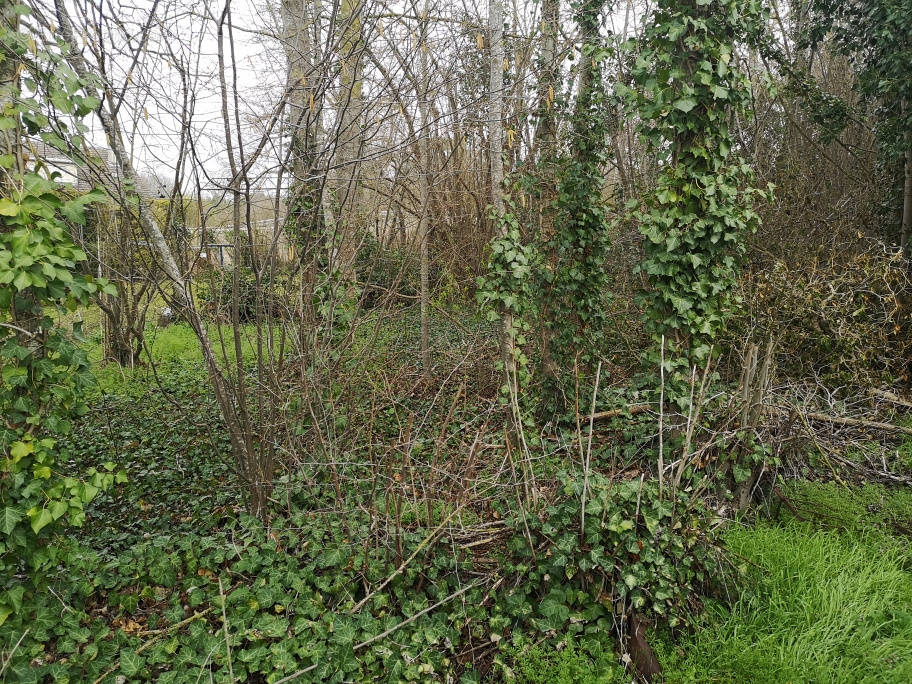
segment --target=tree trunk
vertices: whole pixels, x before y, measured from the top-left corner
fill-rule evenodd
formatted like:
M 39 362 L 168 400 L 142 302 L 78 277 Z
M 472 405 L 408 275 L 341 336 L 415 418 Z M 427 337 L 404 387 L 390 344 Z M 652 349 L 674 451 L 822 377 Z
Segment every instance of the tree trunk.
M 19 91 L 19 62 L 6 56 L 0 64 L 0 111 L 5 111 L 14 107 Z M 12 165 L 8 168 L 13 174 L 20 173 L 23 169 L 21 138 L 21 129 L 18 124 L 15 128 L 0 130 L 0 154 L 10 159 Z M 18 31 L 18 14 L 13 11 L 15 3 L 3 0 L 0 10 L 0 19 L 5 29 L 14 33 Z M 10 173 L 0 173 L 0 191 L 4 197 L 8 197 L 12 189 Z
M 560 0 L 542 0 L 542 45 L 540 63 L 540 76 L 538 80 L 538 119 L 535 134 L 535 141 L 540 159 L 546 164 L 552 163 L 556 150 L 557 122 L 553 106 L 559 84 L 560 64 L 557 58 L 557 43 L 559 27 Z
M 356 232 L 357 224 L 355 213 L 357 197 L 360 185 L 360 161 L 363 136 L 362 63 L 364 44 L 362 21 L 363 0 L 341 0 L 339 18 L 341 35 L 339 41 L 340 84 L 336 102 L 336 144 L 338 152 L 333 166 L 335 181 L 332 185 L 336 212 L 333 221 L 327 221 L 333 242 L 331 269 L 339 271 L 346 280 L 354 280 L 354 264 L 358 243 Z
M 418 96 L 418 104 L 421 121 L 421 127 L 417 143 L 420 205 L 419 223 L 420 257 L 420 288 L 421 350 L 422 368 L 425 379 L 431 379 L 431 359 L 429 345 L 429 191 L 430 159 L 429 141 L 430 131 L 430 109 L 428 101 L 429 82 L 428 67 L 428 8 L 426 3 L 421 18 L 420 61 L 420 92 Z
M 295 247 L 301 266 L 299 343 L 304 368 L 310 362 L 312 345 L 310 336 L 317 319 L 314 300 L 318 263 L 325 182 L 317 182 L 317 136 L 320 126 L 322 107 L 322 92 L 317 89 L 315 34 L 317 10 L 312 0 L 282 0 L 281 11 L 283 42 L 287 63 L 287 85 L 289 90 L 287 124 L 290 131 L 290 168 L 292 176 L 287 209 L 286 233 Z
M 504 214 L 504 195 L 503 190 L 504 174 L 503 151 L 503 85 L 504 57 L 503 34 L 503 0 L 490 0 L 489 7 L 490 53 L 489 112 L 490 169 L 491 179 L 491 195 L 494 212 L 498 216 Z
M 906 131 L 905 136 L 907 147 L 905 154 L 904 175 L 904 194 L 901 229 L 901 246 L 904 257 L 908 260 L 912 260 L 912 244 L 909 243 L 912 238 L 912 133 Z
M 503 27 L 503 0 L 489 0 L 490 65 L 489 84 L 489 145 L 491 196 L 498 236 L 506 236 L 506 224 L 500 221 L 505 211 L 504 192 L 503 133 L 503 84 L 504 62 Z M 514 358 L 515 341 L 513 335 L 514 323 L 512 313 L 504 312 L 501 349 L 511 393 L 515 397 L 518 390 L 517 379 L 517 370 Z
M 548 243 L 553 238 L 555 217 L 553 203 L 556 196 L 556 182 L 555 167 L 557 152 L 557 121 L 553 108 L 556 91 L 559 87 L 560 65 L 557 55 L 557 42 L 559 26 L 560 0 L 544 0 L 542 4 L 542 31 L 541 72 L 539 80 L 539 110 L 535 144 L 538 149 L 538 173 L 542 195 L 540 207 L 539 238 Z M 542 369 L 549 378 L 556 381 L 557 375 L 551 352 L 551 337 L 548 329 L 544 327 L 539 331 L 542 360 Z M 556 266 L 557 257 L 555 249 L 549 249 L 547 255 L 548 263 L 553 273 Z M 542 303 L 543 315 L 547 320 L 550 303 L 546 298 Z

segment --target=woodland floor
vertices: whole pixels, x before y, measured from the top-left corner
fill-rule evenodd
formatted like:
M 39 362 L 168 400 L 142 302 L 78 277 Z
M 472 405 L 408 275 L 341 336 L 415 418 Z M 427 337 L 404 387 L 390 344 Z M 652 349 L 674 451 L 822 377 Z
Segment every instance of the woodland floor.
M 129 481 L 94 501 L 85 526 L 69 536 L 76 557 L 52 582 L 54 597 L 35 627 L 47 636 L 44 661 L 61 663 L 58 681 L 74 681 L 118 666 L 123 681 L 142 681 L 193 651 L 198 656 L 215 647 L 219 620 L 193 619 L 198 613 L 225 614 L 225 597 L 239 593 L 231 578 L 251 581 L 247 604 L 263 606 L 254 616 L 235 617 L 230 599 L 225 630 L 241 623 L 263 643 L 232 654 L 238 666 L 254 667 L 257 657 L 281 664 L 285 606 L 301 597 L 266 596 L 291 590 L 258 581 L 288 543 L 282 532 L 268 551 L 244 538 L 248 522 L 236 497 L 224 433 L 211 429 L 219 420 L 207 391 L 192 333 L 181 324 L 149 332 L 160 387 L 154 384 L 150 367 L 125 370 L 108 365 L 98 367 L 99 388 L 91 410 L 68 440 L 74 471 L 96 462 L 113 461 L 126 469 Z M 729 588 L 729 600 L 708 602 L 702 627 L 692 634 L 657 634 L 653 639 L 668 682 L 912 682 L 912 491 L 863 482 L 823 483 L 797 479 L 786 484 L 790 500 L 804 503 L 790 511 L 773 497 L 754 521 L 731 526 L 724 535 L 731 550 L 747 570 L 745 583 Z M 609 642 L 600 659 L 559 635 L 542 635 L 520 650 L 507 645 L 494 652 L 485 679 L 525 682 L 629 682 Z M 29 681 L 32 669 L 16 661 L 5 674 L 13 681 Z M 301 548 L 283 550 L 309 562 L 330 562 L 308 553 L 306 541 Z M 233 572 L 214 578 L 212 570 L 231 561 Z M 162 629 L 187 619 L 181 635 Z M 902 446 L 912 468 L 912 440 Z M 308 522 L 291 516 L 293 524 L 302 529 Z M 203 663 L 217 658 L 210 651 Z

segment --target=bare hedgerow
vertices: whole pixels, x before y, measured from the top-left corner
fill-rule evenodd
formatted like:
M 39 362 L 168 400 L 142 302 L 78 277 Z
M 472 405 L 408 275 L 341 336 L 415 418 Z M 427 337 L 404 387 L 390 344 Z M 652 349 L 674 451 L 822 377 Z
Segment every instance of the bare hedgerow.
M 912 301 L 909 265 L 895 248 L 870 239 L 857 245 L 857 252 L 849 258 L 812 263 L 801 269 L 789 268 L 779 261 L 771 267 L 747 272 L 739 283 L 739 294 L 743 301 L 743 310 L 727 329 L 728 343 L 735 348 L 745 339 L 776 341 L 776 364 L 779 373 L 792 378 L 816 377 L 830 386 L 855 386 L 910 381 L 910 359 L 912 355 Z

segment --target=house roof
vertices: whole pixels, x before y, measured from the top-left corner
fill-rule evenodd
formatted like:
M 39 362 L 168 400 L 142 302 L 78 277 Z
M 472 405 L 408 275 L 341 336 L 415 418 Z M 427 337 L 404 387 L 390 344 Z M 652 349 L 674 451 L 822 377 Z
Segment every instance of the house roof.
M 103 146 L 87 146 L 86 152 L 98 166 L 96 171 L 90 171 L 87 165 L 73 158 L 41 140 L 30 139 L 26 143 L 26 157 L 36 156 L 52 171 L 60 174 L 60 182 L 73 186 L 77 191 L 86 192 L 98 185 L 98 177 L 99 171 L 117 181 L 122 177 L 122 170 L 117 163 L 115 155 L 111 149 Z M 142 175 L 137 178 L 137 191 L 140 196 L 148 198 L 156 198 L 166 196 L 170 193 L 157 178 Z

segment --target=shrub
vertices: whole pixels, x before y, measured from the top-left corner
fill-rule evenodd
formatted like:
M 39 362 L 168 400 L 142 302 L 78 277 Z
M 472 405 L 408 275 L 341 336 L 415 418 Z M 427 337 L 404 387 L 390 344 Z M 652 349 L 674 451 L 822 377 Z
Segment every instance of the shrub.
M 238 321 L 245 323 L 257 321 L 258 306 L 262 315 L 277 318 L 284 318 L 289 316 L 294 307 L 289 295 L 291 280 L 287 274 L 279 272 L 263 275 L 259 287 L 253 270 L 247 267 L 239 266 L 237 270 Z M 234 271 L 227 269 L 223 270 L 213 269 L 199 291 L 199 299 L 208 315 L 221 320 L 231 320 L 232 304 L 234 297 Z M 258 293 L 262 296 L 258 302 Z
M 910 314 L 908 265 L 903 262 L 896 251 L 873 242 L 864 249 L 845 260 L 798 271 L 779 263 L 772 267 L 746 276 L 740 283 L 740 296 L 745 304 L 744 310 L 727 329 L 726 343 L 734 347 L 750 334 L 753 339 L 772 339 L 777 341 L 777 369 L 793 378 L 819 377 L 825 384 L 861 386 L 899 379 L 909 382 L 909 360 L 912 356 L 912 318 Z
M 567 630 L 568 634 L 604 632 L 612 628 L 612 614 L 632 609 L 643 615 L 659 616 L 673 626 L 690 622 L 699 607 L 699 597 L 722 568 L 723 558 L 713 536 L 712 522 L 715 518 L 703 502 L 680 490 L 675 504 L 659 496 L 655 480 L 615 480 L 592 471 L 587 483 L 585 529 L 580 535 L 581 502 L 583 490 L 582 473 L 562 474 L 561 497 L 540 515 L 517 520 L 517 531 L 528 528 L 528 535 L 518 533 L 511 543 L 515 569 L 527 577 L 503 602 L 517 615 L 526 617 L 541 630 Z

